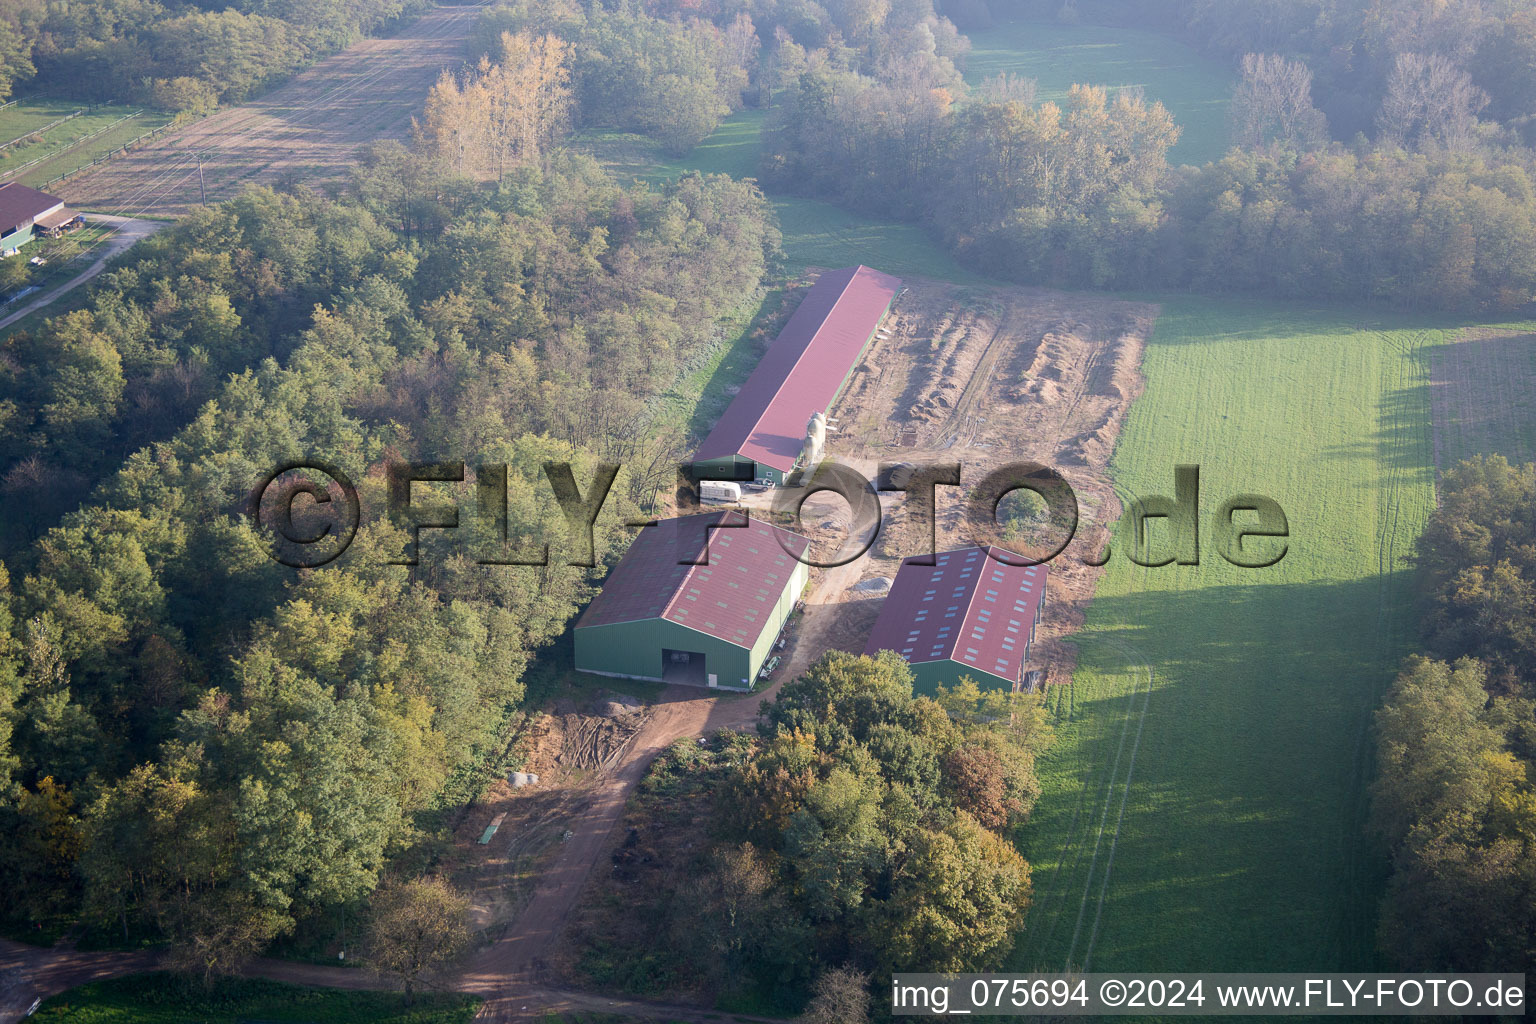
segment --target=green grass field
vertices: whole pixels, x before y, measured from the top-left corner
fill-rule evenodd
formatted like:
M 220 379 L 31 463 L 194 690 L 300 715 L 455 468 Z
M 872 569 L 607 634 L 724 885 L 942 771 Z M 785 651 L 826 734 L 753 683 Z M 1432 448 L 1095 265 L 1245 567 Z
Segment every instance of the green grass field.
M 82 141 L 60 150 L 47 159 L 23 172 L 16 180 L 34 187 L 40 187 L 101 157 L 107 155 L 153 130 L 171 122 L 172 115 L 147 112 L 112 127 L 95 137 Z
M 1428 354 L 1456 332 L 1409 320 L 1180 298 L 1166 304 L 1145 355 L 1146 393 L 1131 409 L 1111 468 L 1121 497 L 1172 493 L 1175 463 L 1201 465 L 1201 565 L 1147 569 L 1129 563 L 1122 540 L 1087 614 L 1075 681 L 1050 693 L 1059 739 L 1042 764 L 1044 794 L 1024 834 L 1036 896 L 1013 960 L 1014 968 L 1120 970 L 1346 970 L 1376 966 L 1372 927 L 1385 863 L 1364 832 L 1372 710 L 1416 636 L 1407 555 L 1433 506 Z M 1224 562 L 1214 548 L 1210 519 L 1225 497 L 1254 491 L 1277 499 L 1290 519 L 1289 553 L 1272 569 L 1242 569 Z
M 111 105 L 97 107 L 54 127 L 40 135 L 0 150 L 0 175 L 9 178 L 14 169 L 29 165 L 14 179 L 35 187 L 170 121 L 171 115 L 148 111 L 113 127 L 114 123 L 141 108 Z M 0 112 L 0 143 L 5 143 L 60 119 L 82 108 L 78 103 L 53 100 L 25 100 Z M 85 137 L 103 132 L 94 138 Z
M 965 63 L 965 79 L 972 85 L 1004 71 L 1038 80 L 1038 100 L 1062 100 L 1072 84 L 1144 87 L 1148 98 L 1164 102 L 1184 131 L 1180 143 L 1169 153 L 1171 162 L 1199 164 L 1221 158 L 1227 147 L 1226 109 L 1234 78 L 1227 69 L 1172 36 L 1136 29 L 1017 20 L 988 29 L 967 31 L 973 47 Z
M 1473 455 L 1500 454 L 1516 465 L 1536 459 L 1536 395 L 1529 383 L 1536 379 L 1536 322 L 1509 324 L 1494 332 L 1470 332 L 1456 344 L 1439 347 L 1430 355 L 1435 393 L 1433 409 L 1438 465 L 1442 470 Z
M 83 109 L 83 104 L 65 99 L 27 99 L 0 110 L 0 144 L 10 143 L 27 133 L 35 131 L 55 122 L 78 110 Z M 124 108 L 119 115 L 131 112 L 132 108 Z M 12 150 L 8 148 L 0 151 L 8 154 Z
M 398 993 L 309 988 L 262 980 L 218 978 L 211 989 L 204 990 L 199 983 L 163 974 L 145 974 L 87 984 L 47 1000 L 31 1020 L 75 1024 L 311 1024 L 466 1024 L 474 1018 L 480 1001 L 467 995 L 419 995 L 414 1006 L 407 1007 Z
M 900 276 L 923 276 L 962 283 L 981 283 L 988 279 L 966 269 L 918 226 L 865 217 L 827 202 L 781 195 L 769 195 L 783 236 L 786 276 L 796 277 L 809 267 L 834 268 L 863 263 Z M 613 132 L 585 131 L 578 143 L 624 181 L 631 178 L 656 183 L 690 171 L 727 174 L 740 178 L 756 177 L 764 110 L 743 110 L 726 119 L 716 131 L 681 159 L 669 158 L 643 136 Z

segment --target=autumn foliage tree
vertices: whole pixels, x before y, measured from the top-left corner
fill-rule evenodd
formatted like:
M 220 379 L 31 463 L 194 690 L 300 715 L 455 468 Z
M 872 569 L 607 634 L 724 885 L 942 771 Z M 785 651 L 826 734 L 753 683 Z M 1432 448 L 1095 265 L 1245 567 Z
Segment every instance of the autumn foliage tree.
M 1023 695 L 985 693 L 968 681 L 933 698 L 913 696 L 910 669 L 889 651 L 870 659 L 831 651 L 769 703 L 757 753 L 735 773 L 720 804 L 724 838 L 741 843 L 773 881 L 769 893 L 784 903 L 792 929 L 815 937 L 790 949 L 759 950 L 756 969 L 804 977 L 808 966 L 839 964 L 883 974 L 902 969 L 981 970 L 999 963 L 1030 899 L 1030 869 L 1005 835 L 1025 818 L 1038 790 L 1032 759 L 1048 737 L 1037 699 Z M 834 974 L 836 991 L 820 991 L 818 1014 L 829 1000 L 843 1004 L 849 977 Z M 765 921 L 772 899 L 757 898 Z
M 1377 714 L 1377 775 L 1373 788 L 1375 830 L 1388 843 L 1393 871 L 1381 910 L 1380 943 L 1404 969 L 1530 971 L 1536 959 L 1536 763 L 1536 523 L 1536 465 L 1511 466 L 1503 457 L 1489 456 L 1464 461 L 1446 471 L 1438 488 L 1440 504 L 1416 546 L 1426 610 L 1423 633 L 1433 658 L 1410 657 Z
M 468 902 L 466 897 L 442 878 L 429 877 L 384 887 L 373 897 L 368 935 L 369 960 L 375 970 L 401 983 L 408 1004 L 412 1000 L 418 986 L 431 979 L 435 971 L 453 960 L 469 943 L 466 921 Z
M 513 167 L 540 161 L 565 127 L 570 98 L 569 44 L 556 35 L 505 32 L 501 35 L 499 59 L 495 63 L 487 56 L 462 80 L 446 70 L 427 98 L 423 135 L 433 151 L 459 174 L 501 181 Z

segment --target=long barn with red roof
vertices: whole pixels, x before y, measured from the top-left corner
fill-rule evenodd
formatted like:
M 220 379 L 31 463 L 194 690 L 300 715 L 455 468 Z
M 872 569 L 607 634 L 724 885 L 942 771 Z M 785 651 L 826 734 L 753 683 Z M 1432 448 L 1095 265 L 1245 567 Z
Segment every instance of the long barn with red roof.
M 932 693 L 938 685 L 952 686 L 967 675 L 983 687 L 1011 689 L 1022 680 L 1035 630 L 1045 606 L 1046 565 L 1020 565 L 1018 556 L 1001 548 L 972 547 L 932 555 L 932 564 L 921 564 L 922 555 L 905 558 L 873 628 L 865 652 L 871 655 L 882 649 L 893 650 L 911 663 L 917 692 Z
M 818 413 L 825 416 L 837 400 L 901 287 L 900 279 L 861 265 L 823 273 L 811 288 L 731 404 L 694 455 L 694 473 L 698 479 L 751 480 L 781 486 L 793 470 L 805 445 L 809 421 Z
M 808 580 L 808 566 L 800 559 L 810 542 L 804 537 L 733 510 L 664 520 L 643 528 L 574 628 L 576 669 L 603 675 L 739 690 L 751 689 Z M 708 539 L 707 558 L 701 558 L 705 535 Z

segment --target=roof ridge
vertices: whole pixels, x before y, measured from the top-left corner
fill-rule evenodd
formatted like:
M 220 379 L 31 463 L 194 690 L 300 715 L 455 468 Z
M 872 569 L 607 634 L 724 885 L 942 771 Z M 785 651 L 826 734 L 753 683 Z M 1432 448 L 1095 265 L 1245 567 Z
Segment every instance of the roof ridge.
M 704 563 L 690 563 L 685 572 L 663 606 L 658 618 L 667 618 L 675 605 L 687 588 L 695 573 L 700 567 L 708 567 L 712 529 L 706 525 L 704 533 Z M 708 513 L 703 515 L 716 517 L 721 522 L 728 513 L 724 511 Z M 679 524 L 684 517 L 676 516 L 671 521 Z M 752 520 L 748 515 L 748 529 Z M 674 528 L 681 529 L 680 525 Z
M 863 265 L 859 264 L 852 268 L 853 272 L 839 291 L 837 296 L 796 358 L 784 375 L 780 386 L 789 379 L 798 367 L 806 354 L 810 352 L 818 338 L 835 311 L 838 305 L 846 296 Z M 769 401 L 754 419 L 747 435 L 749 439 L 756 431 L 772 406 Z M 827 271 L 823 275 L 840 272 L 843 267 L 838 271 Z M 822 277 L 818 277 L 817 281 L 818 285 Z M 821 410 L 824 414 L 830 410 Z
M 971 609 L 981 588 L 982 573 L 978 572 L 973 577 L 974 583 L 967 599 L 966 606 L 961 618 L 961 624 L 964 631 L 970 631 L 970 625 Z M 950 649 L 951 661 L 959 650 L 959 633 L 957 632 L 953 640 L 953 645 Z M 974 545 L 981 551 L 984 562 L 990 558 L 988 546 Z

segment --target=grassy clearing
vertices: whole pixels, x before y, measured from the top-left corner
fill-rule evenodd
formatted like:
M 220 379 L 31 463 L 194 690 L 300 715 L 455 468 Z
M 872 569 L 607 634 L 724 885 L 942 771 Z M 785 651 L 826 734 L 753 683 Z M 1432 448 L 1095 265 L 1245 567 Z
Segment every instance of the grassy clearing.
M 478 1009 L 480 999 L 461 995 L 428 995 L 419 997 L 413 1007 L 406 1006 L 401 995 L 394 993 L 309 988 L 255 979 L 219 979 L 210 990 L 175 976 L 155 973 L 87 984 L 47 1000 L 32 1020 L 76 1024 L 236 1024 L 293 1022 L 307 1024 L 469 1024 Z
M 1502 325 L 1498 330 L 1469 330 L 1453 343 L 1436 347 L 1430 354 L 1437 467 L 1443 470 L 1460 460 L 1479 454 L 1501 454 L 1515 464 L 1536 460 L 1536 323 Z
M 102 131 L 140 108 L 117 105 L 95 107 L 43 133 L 0 151 L 0 177 L 23 165 L 33 165 L 14 179 L 35 187 L 66 171 L 120 146 L 135 137 L 169 122 L 170 115 L 147 111 L 91 139 L 85 137 Z M 28 100 L 0 112 L 0 143 L 10 141 L 82 109 L 81 105 L 64 101 L 32 101 Z
M 861 263 L 901 277 L 920 276 L 962 284 L 997 283 L 963 267 L 919 226 L 871 219 L 822 201 L 774 196 L 770 198 L 779 219 L 787 272 L 795 276 L 809 267 L 835 268 Z
M 1225 67 L 1171 36 L 1137 29 L 1018 20 L 966 33 L 973 45 L 966 62 L 965 78 L 971 85 L 1004 71 L 1038 80 L 1040 101 L 1063 99 L 1073 83 L 1144 87 L 1149 98 L 1163 101 L 1184 131 L 1180 143 L 1169 153 L 1171 162 L 1200 164 L 1220 158 L 1227 148 L 1226 109 L 1234 79 Z
M 658 429 L 679 428 L 690 441 L 701 440 L 734 397 L 728 390 L 741 384 L 756 366 L 762 347 L 777 329 L 783 289 L 770 289 L 756 302 L 743 306 L 736 319 L 724 327 L 724 339 L 692 367 L 685 370 L 671 389 L 661 395 L 656 424 Z
M 110 128 L 96 137 L 65 147 L 48 159 L 22 173 L 16 180 L 34 187 L 40 187 L 63 174 L 69 173 L 99 158 L 110 154 L 147 133 L 173 121 L 172 115 L 147 112 Z
M 1415 637 L 1407 556 L 1433 505 L 1428 354 L 1457 334 L 1454 325 L 1395 320 L 1362 324 L 1356 315 L 1180 298 L 1167 304 L 1145 355 L 1146 393 L 1131 409 L 1112 467 L 1121 496 L 1172 494 L 1174 463 L 1201 465 L 1201 565 L 1147 569 L 1131 565 L 1122 539 L 1078 637 L 1082 657 L 1074 683 L 1051 693 L 1060 738 L 1041 768 L 1045 793 L 1025 834 L 1025 851 L 1034 868 L 1035 902 L 1014 957 L 1015 968 L 1121 970 L 1343 970 L 1375 967 L 1373 929 L 1384 864 L 1363 830 L 1371 712 Z M 1222 500 L 1240 491 L 1267 494 L 1287 511 L 1291 533 L 1287 557 L 1270 569 L 1240 569 L 1220 559 L 1209 525 Z
M 0 144 L 9 143 L 28 133 L 42 128 L 83 108 L 82 104 L 68 99 L 40 100 L 23 100 L 0 111 Z M 130 113 L 133 108 L 123 108 L 122 113 Z M 0 152 L 10 153 L 9 149 Z
M 862 263 L 899 276 L 922 276 L 959 283 L 986 283 L 988 279 L 963 267 L 919 226 L 864 217 L 827 202 L 779 195 L 770 196 L 783 235 L 784 271 L 791 278 L 812 267 L 833 268 Z M 651 140 L 628 133 L 589 131 L 581 135 L 578 143 L 621 179 L 631 178 L 656 183 L 692 171 L 729 174 L 737 178 L 756 177 L 761 130 L 766 114 L 763 110 L 745 110 L 732 115 L 709 137 L 682 159 L 667 158 Z

